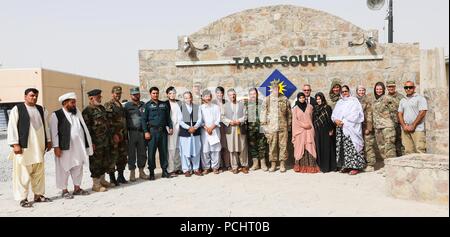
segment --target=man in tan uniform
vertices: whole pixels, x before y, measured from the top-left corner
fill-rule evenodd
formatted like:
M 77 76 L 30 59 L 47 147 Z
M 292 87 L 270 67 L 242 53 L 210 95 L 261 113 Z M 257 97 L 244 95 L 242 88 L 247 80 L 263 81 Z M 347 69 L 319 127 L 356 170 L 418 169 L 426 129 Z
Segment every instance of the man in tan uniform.
M 405 152 L 405 148 L 402 144 L 402 139 L 401 135 L 402 133 L 401 126 L 396 115 L 396 111 L 394 115 L 396 126 L 395 124 L 396 136 L 396 152 L 398 157 L 403 156 Z M 396 84 L 395 80 L 388 80 L 387 83 L 388 96 L 390 96 L 394 98 L 396 102 L 395 106 L 398 108 L 401 100 L 406 97 L 398 92 L 397 92 L 396 88 Z
M 271 167 L 268 172 L 274 172 L 276 169 L 276 162 L 280 160 L 280 172 L 286 172 L 286 168 L 285 163 L 288 157 L 287 147 L 288 143 L 288 132 L 290 131 L 292 118 L 291 113 L 291 106 L 289 100 L 285 96 L 280 93 L 279 81 L 277 79 L 271 83 L 272 93 L 264 100 L 261 113 L 261 124 L 265 132 L 268 141 L 269 149 L 269 160 L 271 163 Z

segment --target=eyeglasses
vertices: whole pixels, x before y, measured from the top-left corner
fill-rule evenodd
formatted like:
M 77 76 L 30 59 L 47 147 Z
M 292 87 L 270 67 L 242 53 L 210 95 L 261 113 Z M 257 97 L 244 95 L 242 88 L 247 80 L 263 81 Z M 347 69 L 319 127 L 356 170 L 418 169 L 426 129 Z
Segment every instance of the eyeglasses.
M 415 89 L 415 86 L 405 86 L 404 89 L 406 90 L 410 90 Z
M 310 89 L 308 90 L 302 90 L 305 91 L 313 91 Z

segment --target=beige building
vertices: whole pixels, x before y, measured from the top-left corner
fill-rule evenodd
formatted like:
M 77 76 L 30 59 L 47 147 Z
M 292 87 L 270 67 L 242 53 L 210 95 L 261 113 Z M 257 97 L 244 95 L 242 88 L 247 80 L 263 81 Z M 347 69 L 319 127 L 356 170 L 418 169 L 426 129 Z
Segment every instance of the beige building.
M 58 100 L 59 96 L 68 92 L 76 92 L 78 99 L 77 103 L 80 110 L 89 104 L 86 92 L 96 88 L 103 90 L 103 103 L 111 99 L 111 88 L 116 85 L 122 86 L 124 93 L 122 99 L 129 99 L 129 89 L 136 86 L 79 75 L 40 68 L 30 68 L 28 69 L 0 69 L 0 130 L 5 130 L 8 118 L 8 111 L 18 103 L 23 102 L 25 89 L 30 88 L 37 88 L 40 92 L 38 100 L 38 104 L 40 104 L 47 108 L 49 112 L 55 111 L 61 106 Z

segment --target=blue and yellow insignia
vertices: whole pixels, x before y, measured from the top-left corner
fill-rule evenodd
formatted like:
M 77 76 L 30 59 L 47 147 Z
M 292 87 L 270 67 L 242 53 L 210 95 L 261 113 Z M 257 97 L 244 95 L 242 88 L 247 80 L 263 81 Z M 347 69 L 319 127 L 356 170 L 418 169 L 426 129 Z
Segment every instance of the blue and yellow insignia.
M 284 76 L 280 71 L 276 69 L 264 82 L 260 87 L 259 89 L 265 96 L 269 96 L 272 92 L 274 88 L 277 84 L 279 89 L 279 93 L 287 97 L 288 99 L 297 89 L 297 87 Z

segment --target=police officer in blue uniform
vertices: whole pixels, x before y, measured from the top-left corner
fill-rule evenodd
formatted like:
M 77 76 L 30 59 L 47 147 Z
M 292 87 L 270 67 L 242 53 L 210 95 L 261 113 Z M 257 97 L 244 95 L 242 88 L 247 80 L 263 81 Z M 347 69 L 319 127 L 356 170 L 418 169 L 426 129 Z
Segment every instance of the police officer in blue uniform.
M 167 171 L 168 163 L 168 135 L 173 135 L 173 127 L 170 115 L 170 104 L 165 101 L 159 101 L 159 90 L 156 86 L 149 89 L 151 100 L 145 104 L 144 110 L 144 114 L 142 118 L 142 126 L 145 136 L 145 138 L 148 142 L 148 166 L 150 173 L 149 180 L 155 180 L 154 168 L 156 168 L 155 159 L 156 150 L 158 149 L 161 168 L 162 168 L 162 177 L 167 178 L 171 177 Z

